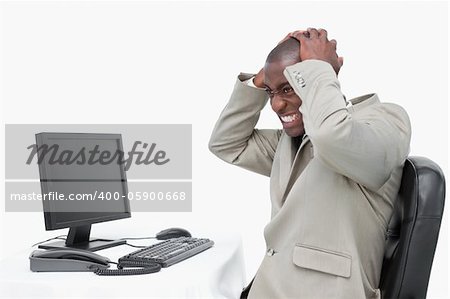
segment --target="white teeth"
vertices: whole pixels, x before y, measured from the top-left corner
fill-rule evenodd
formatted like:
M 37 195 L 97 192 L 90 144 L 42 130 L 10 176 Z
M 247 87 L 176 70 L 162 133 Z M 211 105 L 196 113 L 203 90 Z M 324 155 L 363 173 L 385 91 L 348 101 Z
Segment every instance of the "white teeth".
M 281 120 L 284 122 L 288 123 L 293 121 L 297 119 L 297 114 L 292 114 L 290 115 L 284 116 L 280 116 Z

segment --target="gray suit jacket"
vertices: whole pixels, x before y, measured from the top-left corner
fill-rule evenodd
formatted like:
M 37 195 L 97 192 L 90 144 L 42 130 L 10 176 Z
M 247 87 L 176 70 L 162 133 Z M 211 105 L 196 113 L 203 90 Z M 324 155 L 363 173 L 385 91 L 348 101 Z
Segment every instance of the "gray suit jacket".
M 263 90 L 248 86 L 241 81 L 250 77 L 241 75 L 235 86 L 231 99 L 223 111 L 213 131 L 209 145 L 211 151 L 225 161 L 270 177 L 272 210 L 271 219 L 265 228 L 266 254 L 256 275 L 248 298 L 380 298 L 379 281 L 384 251 L 385 234 L 400 184 L 403 164 L 408 154 L 411 132 L 409 119 L 405 111 L 396 104 L 381 103 L 375 93 L 351 100 L 352 106 L 348 106 L 340 90 L 340 84 L 331 66 L 326 61 L 308 60 L 285 68 L 284 75 L 302 100 L 301 110 L 306 134 L 298 149 L 291 138 L 280 130 L 259 130 L 255 128 L 260 113 L 268 99 Z

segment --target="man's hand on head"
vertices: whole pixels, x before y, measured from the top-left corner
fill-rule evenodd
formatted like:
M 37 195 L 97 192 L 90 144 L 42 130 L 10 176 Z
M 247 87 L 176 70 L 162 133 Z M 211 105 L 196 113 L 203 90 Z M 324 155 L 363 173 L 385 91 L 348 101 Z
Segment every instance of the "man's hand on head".
M 253 79 L 253 83 L 256 87 L 260 88 L 264 88 L 265 84 L 264 86 L 264 68 L 261 68 L 259 72 L 257 73 Z
M 303 61 L 311 59 L 315 59 L 325 61 L 331 64 L 337 75 L 339 71 L 343 64 L 343 57 L 338 57 L 336 50 L 336 46 L 337 44 L 336 40 L 328 40 L 327 31 L 323 29 L 308 28 L 307 32 L 302 30 L 292 32 L 290 35 L 300 41 L 300 57 L 301 61 Z
M 283 39 L 278 42 L 278 45 L 290 38 L 296 38 L 300 43 L 300 61 L 311 59 L 318 59 L 330 63 L 337 75 L 343 64 L 343 57 L 338 57 L 336 50 L 336 40 L 328 40 L 327 35 L 327 31 L 323 29 L 308 28 L 308 30 L 299 30 L 288 33 Z M 265 80 L 264 68 L 262 68 L 256 75 L 253 80 L 254 85 L 260 88 L 264 88 L 264 78 Z

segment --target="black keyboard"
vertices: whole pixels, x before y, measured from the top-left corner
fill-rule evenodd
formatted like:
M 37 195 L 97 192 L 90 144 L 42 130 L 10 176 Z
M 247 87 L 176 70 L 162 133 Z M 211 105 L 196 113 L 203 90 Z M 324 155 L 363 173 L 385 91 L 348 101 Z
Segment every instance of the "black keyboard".
M 122 262 L 152 262 L 160 264 L 163 267 L 167 267 L 184 260 L 197 254 L 212 247 L 215 243 L 211 240 L 202 238 L 182 237 L 178 238 L 170 239 L 133 252 L 124 256 L 119 259 L 119 264 Z

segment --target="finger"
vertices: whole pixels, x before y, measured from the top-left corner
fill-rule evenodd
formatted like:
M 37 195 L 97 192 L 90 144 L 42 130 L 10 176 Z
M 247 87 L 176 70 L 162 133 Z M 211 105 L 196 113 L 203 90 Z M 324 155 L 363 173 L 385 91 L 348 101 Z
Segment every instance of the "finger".
M 319 32 L 314 28 L 308 28 L 307 32 L 308 31 L 310 35 L 310 38 L 318 38 L 319 34 Z
M 329 41 L 331 45 L 332 44 L 334 49 L 336 50 L 337 46 L 337 41 L 334 39 L 331 40 Z
M 305 30 L 298 30 L 291 33 L 291 37 L 297 39 L 299 42 L 301 39 L 305 39 L 309 38 L 309 32 Z
M 342 57 L 338 57 L 338 61 L 340 66 L 342 67 L 344 63 L 344 58 Z
M 324 29 L 318 29 L 319 38 L 324 39 L 326 40 L 327 38 L 327 31 Z
M 289 34 L 290 36 L 294 36 L 300 34 L 302 34 L 308 31 L 304 30 L 297 30 L 295 31 L 294 31 Z
M 290 37 L 292 37 L 298 39 L 299 39 L 301 35 L 302 36 L 308 31 L 304 30 L 297 30 L 295 31 L 294 31 L 290 33 Z

